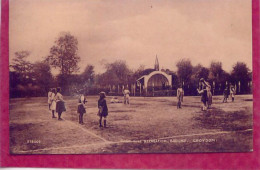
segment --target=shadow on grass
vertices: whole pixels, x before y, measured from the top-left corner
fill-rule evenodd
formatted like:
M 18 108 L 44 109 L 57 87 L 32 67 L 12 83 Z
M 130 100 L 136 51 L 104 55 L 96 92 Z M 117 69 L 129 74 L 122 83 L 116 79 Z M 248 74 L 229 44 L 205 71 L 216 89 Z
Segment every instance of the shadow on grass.
M 221 109 L 213 108 L 205 112 L 194 117 L 198 124 L 196 126 L 209 129 L 221 129 L 225 131 L 234 131 L 250 129 L 252 128 L 252 111 L 251 111 L 247 108 L 243 110 L 237 111 L 229 111 L 227 112 Z

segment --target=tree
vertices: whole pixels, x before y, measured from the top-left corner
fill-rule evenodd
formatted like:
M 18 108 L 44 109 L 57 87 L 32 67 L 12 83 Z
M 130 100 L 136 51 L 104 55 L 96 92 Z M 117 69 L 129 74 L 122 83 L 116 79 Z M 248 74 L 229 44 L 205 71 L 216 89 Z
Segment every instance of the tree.
M 220 78 L 222 75 L 223 71 L 222 67 L 222 63 L 221 62 L 217 62 L 213 61 L 214 62 L 211 62 L 210 68 L 209 79 L 216 82 L 220 82 Z
M 51 47 L 50 51 L 50 55 L 46 59 L 50 64 L 52 66 L 55 68 L 59 68 L 60 70 L 60 74 L 65 75 L 70 75 L 74 72 L 76 72 L 79 70 L 78 63 L 80 59 L 80 58 L 77 53 L 78 49 L 78 42 L 76 38 L 72 35 L 69 33 L 62 33 L 59 38 L 55 41 L 55 45 Z
M 126 62 L 121 60 L 118 60 L 112 63 L 108 63 L 105 65 L 106 71 L 106 72 L 99 76 L 99 84 L 104 86 L 105 85 L 117 85 L 121 84 L 121 85 L 130 83 L 131 79 L 132 72 L 130 70 L 126 64 Z
M 29 81 L 30 81 L 32 70 L 32 64 L 28 61 L 26 60 L 30 53 L 29 51 L 18 51 L 20 52 L 15 52 L 15 58 L 14 58 L 10 67 L 18 74 L 19 78 L 18 78 L 21 82 L 26 83 Z
M 237 86 L 239 81 L 240 82 L 241 88 L 241 92 L 244 93 L 242 92 L 247 92 L 249 90 L 248 83 L 250 81 L 251 81 L 250 75 L 250 71 L 246 64 L 242 62 L 237 62 L 233 67 L 233 69 L 231 73 L 231 79 L 232 83 L 236 84 Z
M 189 82 L 192 74 L 193 67 L 190 60 L 188 59 L 183 59 L 179 61 L 179 63 L 178 61 L 176 65 L 177 67 L 177 74 L 179 78 L 180 82 L 185 82 L 185 83 Z
M 50 67 L 48 63 L 44 62 L 37 62 L 33 64 L 33 68 L 32 77 L 35 85 L 39 86 L 42 94 L 46 94 L 47 93 L 49 88 L 52 86 L 53 82 L 53 78 L 52 76 Z
M 92 82 L 93 83 L 95 75 L 94 72 L 94 66 L 92 65 L 87 65 L 84 71 L 81 75 L 82 79 L 83 82 L 87 82 L 85 81 Z

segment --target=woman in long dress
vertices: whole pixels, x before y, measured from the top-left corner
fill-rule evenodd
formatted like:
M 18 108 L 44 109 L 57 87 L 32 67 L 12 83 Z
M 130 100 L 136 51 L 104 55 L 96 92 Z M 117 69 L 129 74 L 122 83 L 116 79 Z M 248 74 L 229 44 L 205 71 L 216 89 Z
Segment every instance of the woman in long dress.
M 202 109 L 204 111 L 208 110 L 207 109 L 207 103 L 208 99 L 207 92 L 206 86 L 207 87 L 205 82 L 203 78 L 201 78 L 200 81 L 200 86 L 198 90 L 197 88 L 198 93 L 201 95 Z
M 58 120 L 62 120 L 61 116 L 62 114 L 62 112 L 66 111 L 65 107 L 65 103 L 63 99 L 63 97 L 61 93 L 61 88 L 57 88 L 57 93 L 55 97 L 56 99 L 56 111 L 58 114 Z

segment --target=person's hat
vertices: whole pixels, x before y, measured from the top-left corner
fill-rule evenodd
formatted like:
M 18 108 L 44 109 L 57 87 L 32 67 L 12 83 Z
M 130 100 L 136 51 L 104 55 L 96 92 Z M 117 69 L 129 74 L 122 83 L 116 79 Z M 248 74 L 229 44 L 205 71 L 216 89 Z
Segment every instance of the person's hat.
M 98 93 L 101 95 L 107 96 L 106 95 L 106 93 L 102 91 L 103 92 Z

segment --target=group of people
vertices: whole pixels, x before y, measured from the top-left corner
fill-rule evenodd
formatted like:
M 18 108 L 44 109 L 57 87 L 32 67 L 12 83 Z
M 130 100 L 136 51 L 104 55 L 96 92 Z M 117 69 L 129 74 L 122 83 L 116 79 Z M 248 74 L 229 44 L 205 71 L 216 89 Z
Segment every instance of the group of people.
M 211 87 L 209 83 L 203 78 L 201 78 L 199 82 L 199 88 L 197 88 L 197 93 L 201 95 L 202 109 L 204 111 L 205 111 L 211 107 L 212 103 L 212 98 Z M 227 102 L 227 100 L 230 93 L 232 100 L 233 103 L 235 98 L 236 89 L 232 84 L 230 87 L 230 90 L 228 90 L 228 87 L 225 88 L 223 94 L 224 96 L 223 103 Z M 181 83 L 177 89 L 177 109 L 181 108 L 182 107 L 181 104 L 183 102 L 184 92 Z
M 52 118 L 56 118 L 55 113 L 56 111 L 58 114 L 58 120 L 62 120 L 61 116 L 62 112 L 66 111 L 65 104 L 65 102 L 61 93 L 61 88 L 57 87 L 59 88 L 52 88 L 48 93 L 48 98 L 49 110 L 51 110 L 52 114 Z M 197 92 L 201 95 L 202 109 L 204 111 L 211 107 L 212 101 L 211 85 L 204 79 L 202 77 L 199 82 L 199 88 L 197 88 Z M 100 95 L 98 101 L 98 109 L 99 123 L 99 127 L 107 127 L 107 123 L 108 109 L 106 100 L 106 96 L 105 92 L 100 92 L 99 95 Z M 79 124 L 83 124 L 83 116 L 86 112 L 86 102 L 87 102 L 86 98 L 83 93 L 82 91 L 79 96 L 78 103 L 77 112 L 79 115 Z M 182 108 L 181 104 L 183 101 L 184 95 L 184 91 L 182 87 L 182 85 L 180 85 L 177 89 L 177 109 Z M 228 95 L 230 94 L 232 98 L 232 102 L 234 102 L 235 94 L 236 90 L 234 86 L 230 86 L 230 91 L 228 91 L 228 88 L 225 88 L 224 93 L 224 97 L 223 102 L 227 102 Z M 130 104 L 130 92 L 127 88 L 123 90 L 124 100 L 124 104 Z
M 49 110 L 51 110 L 52 114 L 52 118 L 56 118 L 55 113 L 56 111 L 58 114 L 58 120 L 62 120 L 61 116 L 62 114 L 62 112 L 66 111 L 65 104 L 65 102 L 61 93 L 61 88 L 53 88 L 49 90 L 48 94 L 48 98 Z M 107 127 L 107 121 L 106 119 L 108 115 L 108 109 L 105 97 L 107 97 L 106 96 L 105 92 L 100 92 L 100 97 L 98 101 L 98 114 L 97 114 L 99 117 L 99 126 L 102 127 Z M 87 102 L 86 98 L 82 92 L 79 96 L 78 103 L 77 112 L 79 115 L 79 124 L 84 124 L 83 119 L 83 117 L 86 112 L 86 105 L 85 105 Z M 103 122 L 102 120 L 103 118 Z
M 65 101 L 64 103 L 63 97 L 61 93 L 61 88 L 59 87 L 57 88 L 53 88 L 49 90 L 48 94 L 48 98 L 49 110 L 51 110 L 52 114 L 52 118 L 56 118 L 55 113 L 56 111 L 58 114 L 58 120 L 62 120 L 61 116 L 62 114 L 62 112 L 66 111 L 65 105 Z
M 230 87 L 230 90 L 228 90 L 227 86 L 224 90 L 223 94 L 224 96 L 223 103 L 226 103 L 229 96 L 229 93 L 232 99 L 232 102 L 234 102 L 235 97 L 236 89 L 232 84 Z

